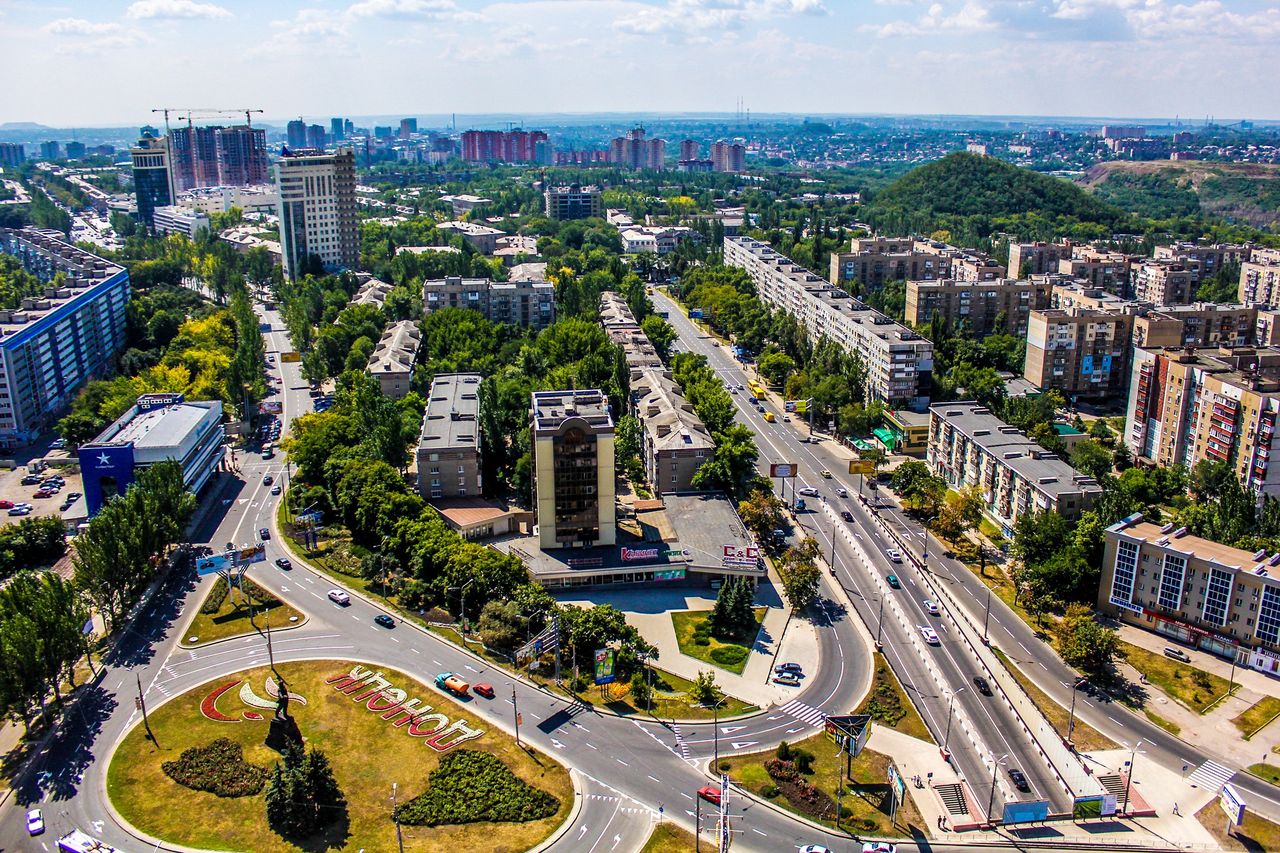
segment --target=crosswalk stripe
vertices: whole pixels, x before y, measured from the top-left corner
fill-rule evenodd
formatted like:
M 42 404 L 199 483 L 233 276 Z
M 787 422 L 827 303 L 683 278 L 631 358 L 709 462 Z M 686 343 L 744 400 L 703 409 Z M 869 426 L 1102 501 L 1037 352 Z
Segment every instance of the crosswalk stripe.
M 811 725 L 819 725 L 823 723 L 826 715 L 821 711 L 798 700 L 795 700 L 779 708 L 782 712 Z
M 1199 786 L 1219 792 L 1225 784 L 1234 776 L 1236 771 L 1210 760 L 1205 762 L 1194 771 L 1188 779 L 1190 784 Z

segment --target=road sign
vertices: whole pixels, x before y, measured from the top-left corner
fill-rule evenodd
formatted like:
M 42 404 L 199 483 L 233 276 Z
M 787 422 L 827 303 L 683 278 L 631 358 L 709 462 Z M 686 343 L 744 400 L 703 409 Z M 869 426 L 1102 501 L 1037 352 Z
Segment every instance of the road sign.
M 722 564 L 728 566 L 756 567 L 759 560 L 759 548 L 755 546 L 744 546 L 728 544 L 722 546 Z
M 296 363 L 301 361 L 301 357 L 300 352 L 292 351 L 281 352 L 280 361 L 286 363 Z
M 769 476 L 772 478 L 797 478 L 798 466 L 794 463 L 772 463 L 770 466 L 770 472 Z
M 848 472 L 851 474 L 860 474 L 866 476 L 874 474 L 875 470 L 874 464 L 868 460 L 855 459 L 850 461 Z
M 1232 824 L 1237 826 L 1242 823 L 1246 807 L 1245 801 L 1237 789 L 1229 783 L 1223 786 L 1219 802 L 1221 807 Z

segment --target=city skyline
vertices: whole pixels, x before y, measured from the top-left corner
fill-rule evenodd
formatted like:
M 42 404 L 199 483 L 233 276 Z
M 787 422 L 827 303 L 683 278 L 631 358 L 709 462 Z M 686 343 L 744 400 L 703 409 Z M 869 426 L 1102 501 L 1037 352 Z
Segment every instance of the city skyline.
M 601 111 L 732 112 L 740 96 L 754 113 L 864 113 L 978 115 L 1153 116 L 1270 118 L 1280 116 L 1280 95 L 1268 84 L 1280 69 L 1269 49 L 1280 35 L 1280 8 L 1263 0 L 1206 0 L 1189 4 L 1159 0 L 949 0 L 932 3 L 907 0 L 531 0 L 525 3 L 478 0 L 297 0 L 256 8 L 245 0 L 144 0 L 98 3 L 77 0 L 52 7 L 18 3 L 0 4 L 0 18 L 8 37 L 0 68 L 42 84 L 13 89 L 1 120 L 63 126 L 114 125 L 149 116 L 153 106 L 203 103 L 262 107 L 266 116 L 542 112 L 580 114 Z M 138 77 L 143 62 L 166 73 Z M 596 65 L 607 73 L 581 74 L 583 63 Z M 76 96 L 47 99 L 48 90 Z

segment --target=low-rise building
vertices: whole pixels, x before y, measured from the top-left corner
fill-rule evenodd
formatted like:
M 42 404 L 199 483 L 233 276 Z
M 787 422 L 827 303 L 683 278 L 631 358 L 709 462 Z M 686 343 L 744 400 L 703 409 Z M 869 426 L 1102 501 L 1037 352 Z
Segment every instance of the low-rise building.
M 663 369 L 663 363 L 656 349 L 640 327 L 623 298 L 614 291 L 606 291 L 601 294 L 600 307 L 600 322 L 611 342 L 622 348 L 632 381 L 636 381 L 644 370 Z
M 1253 553 L 1189 534 L 1174 524 L 1155 525 L 1136 513 L 1107 528 L 1097 606 L 1101 612 L 1129 624 L 1273 675 L 1280 674 L 1280 556 L 1263 550 Z
M 189 491 L 198 494 L 217 469 L 223 458 L 223 411 L 221 401 L 186 402 L 181 394 L 147 394 L 138 398 L 136 404 L 91 441 L 78 447 L 77 455 L 81 468 L 83 485 L 89 516 L 96 514 L 107 500 L 126 491 L 142 469 L 163 461 L 173 460 L 181 463 L 184 483 Z
M 480 431 L 480 385 L 483 378 L 478 374 L 438 374 L 433 378 L 422 423 L 416 454 L 418 493 L 431 502 L 443 498 L 477 497 L 482 494 Z
M 504 266 L 511 267 L 521 263 L 538 261 L 541 257 L 538 250 L 536 237 L 523 235 L 504 235 L 496 240 L 496 247 L 492 254 L 503 262 Z
M 394 288 L 392 284 L 373 277 L 366 273 L 356 274 L 365 278 L 357 291 L 348 304 L 349 306 L 358 305 L 370 305 L 379 309 L 384 307 L 387 297 Z M 339 322 L 336 317 L 334 323 Z
M 276 187 L 269 185 L 196 187 L 179 194 L 176 203 L 208 215 L 230 211 L 234 206 L 247 213 L 258 213 L 272 215 L 277 214 L 279 198 Z
M 439 223 L 435 226 L 437 230 L 445 234 L 454 235 L 459 235 L 481 253 L 491 256 L 498 247 L 499 238 L 506 236 L 504 232 L 498 229 L 472 222 L 458 220 Z
M 544 191 L 545 213 L 549 218 L 559 221 L 572 220 L 602 216 L 604 210 L 600 188 L 593 185 L 580 186 L 576 185 L 550 187 Z
M 877 436 L 889 452 L 898 453 L 915 457 L 924 457 L 927 452 L 931 417 L 929 414 L 898 409 L 886 409 L 883 416 L 884 424 L 882 428 L 884 435 L 877 429 Z
M 641 226 L 624 227 L 620 232 L 624 252 L 629 254 L 648 253 L 659 255 L 665 255 L 674 251 L 682 241 L 693 238 L 695 232 L 690 227 L 680 226 L 652 227 Z
M 493 200 L 488 198 L 470 194 L 442 195 L 439 200 L 450 205 L 455 217 L 459 217 L 485 205 L 492 204 Z
M 961 281 L 950 279 L 931 281 L 910 281 L 906 282 L 905 323 L 909 326 L 918 326 L 930 322 L 935 315 L 939 315 L 955 328 L 965 328 L 976 337 L 1000 333 L 1008 333 L 1021 337 L 1027 334 L 1030 311 L 1049 307 L 1052 284 L 1049 277 L 1037 276 L 1030 279 L 999 279 L 987 281 Z
M 1274 308 L 1280 308 L 1280 249 L 1255 248 L 1247 261 L 1242 262 L 1239 289 L 1239 298 L 1241 302 Z
M 1204 351 L 1178 347 L 1135 350 L 1124 440 L 1135 459 L 1163 467 L 1179 464 L 1191 468 L 1204 459 L 1228 463 L 1242 485 L 1256 493 L 1280 497 L 1280 463 L 1273 469 L 1270 464 L 1272 454 L 1280 458 L 1280 435 L 1275 428 L 1280 409 L 1280 349 L 1243 347 Z
M 695 490 L 693 479 L 699 468 L 714 455 L 714 443 L 705 426 L 675 382 L 658 369 L 646 369 L 631 384 L 632 409 L 641 425 L 642 457 L 649 482 L 657 494 Z
M 447 277 L 423 282 L 423 305 L 425 315 L 446 307 L 464 308 L 477 311 L 493 322 L 503 322 L 540 330 L 552 324 L 555 319 L 554 285 L 546 281 L 523 279 L 501 282 L 478 278 Z
M 159 234 L 168 234 L 172 233 L 181 234 L 193 240 L 200 231 L 208 231 L 210 227 L 210 220 L 207 215 L 199 211 L 184 206 L 174 205 L 167 205 L 154 208 L 153 213 L 153 228 Z
M 930 428 L 927 461 L 932 471 L 954 488 L 976 487 L 988 514 L 1010 535 L 1019 518 L 1026 513 L 1056 512 L 1073 520 L 1091 506 L 1101 493 L 1101 487 L 1094 479 L 1074 470 L 1068 463 L 1031 440 L 1015 427 L 1005 423 L 976 401 L 934 404 L 930 409 Z
M 367 372 L 378 380 L 383 394 L 396 399 L 402 398 L 409 392 L 417 353 L 421 343 L 421 331 L 417 322 L 412 320 L 405 320 L 390 324 L 384 332 L 369 360 Z

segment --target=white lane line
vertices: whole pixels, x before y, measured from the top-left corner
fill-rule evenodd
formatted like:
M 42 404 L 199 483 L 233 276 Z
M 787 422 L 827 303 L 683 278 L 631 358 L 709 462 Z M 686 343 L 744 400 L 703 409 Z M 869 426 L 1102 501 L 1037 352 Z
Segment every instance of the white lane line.
M 415 648 L 410 648 L 409 650 L 414 653 L 417 654 L 421 654 L 421 652 Z
M 661 783 L 661 780 L 660 780 L 656 778 L 651 775 L 649 775 L 646 777 L 655 782 Z
M 621 759 L 615 757 L 615 761 L 624 766 L 629 766 L 629 764 Z

